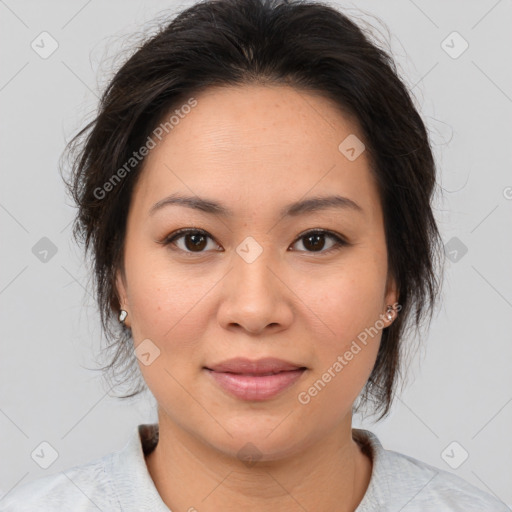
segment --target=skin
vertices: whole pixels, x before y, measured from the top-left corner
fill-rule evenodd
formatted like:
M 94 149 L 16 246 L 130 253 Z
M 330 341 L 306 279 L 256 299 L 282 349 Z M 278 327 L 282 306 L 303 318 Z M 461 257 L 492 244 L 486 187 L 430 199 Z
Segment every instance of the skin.
M 161 353 L 149 366 L 138 362 L 145 381 L 158 402 L 160 438 L 156 448 L 146 459 L 147 467 L 165 504 L 174 511 L 353 511 L 361 501 L 370 482 L 372 463 L 351 436 L 352 406 L 372 371 L 381 339 L 380 331 L 308 404 L 299 403 L 298 394 L 309 389 L 365 329 L 382 319 L 387 305 L 397 303 L 396 283 L 389 277 L 381 204 L 365 152 L 351 162 L 337 147 L 351 133 L 363 139 L 357 124 L 343 115 L 333 102 L 316 94 L 300 92 L 288 86 L 257 86 L 210 88 L 195 97 L 198 103 L 148 155 L 132 198 L 128 218 L 123 272 L 117 273 L 117 288 L 136 346 L 148 338 Z M 224 392 L 202 368 L 239 355 L 250 358 L 277 357 L 309 368 L 297 383 L 274 398 L 260 402 L 240 400 Z M 346 197 L 357 203 L 363 211 L 332 208 L 287 218 L 278 216 L 281 208 L 300 199 L 336 194 Z M 148 210 L 160 200 L 176 192 L 217 201 L 234 211 L 233 217 L 221 218 L 182 206 L 167 206 L 150 215 Z M 313 228 L 335 231 L 351 244 L 329 251 L 335 241 L 326 235 L 318 249 L 302 235 Z M 186 235 L 167 246 L 158 243 L 180 228 L 200 228 L 209 234 L 198 250 Z M 250 235 L 264 251 L 250 264 L 235 250 Z M 251 468 L 236 455 L 247 442 L 256 447 L 261 458 Z

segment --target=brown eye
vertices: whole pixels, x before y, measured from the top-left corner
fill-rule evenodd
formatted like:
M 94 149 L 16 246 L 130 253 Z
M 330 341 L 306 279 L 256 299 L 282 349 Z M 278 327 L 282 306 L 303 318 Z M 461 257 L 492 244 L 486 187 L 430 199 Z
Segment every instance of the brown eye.
M 187 228 L 176 231 L 167 237 L 162 243 L 167 246 L 172 244 L 179 250 L 187 254 L 200 254 L 212 250 L 218 250 L 215 243 L 208 250 L 208 239 L 213 242 L 213 238 L 205 231 L 198 229 Z M 325 254 L 338 249 L 343 246 L 350 245 L 344 239 L 332 232 L 324 230 L 314 230 L 301 235 L 294 245 L 301 241 L 305 249 L 298 249 L 302 252 L 317 253 Z M 331 239 L 331 244 L 327 243 L 328 246 L 326 250 L 326 239 Z
M 342 246 L 349 245 L 342 238 L 331 232 L 324 230 L 315 230 L 302 235 L 297 242 L 303 240 L 302 244 L 305 248 L 307 252 L 317 252 L 328 253 L 332 250 L 336 250 Z M 326 244 L 325 239 L 328 238 L 334 241 L 332 245 L 325 250 L 323 250 Z
M 204 249 L 207 245 L 206 236 L 202 234 L 183 234 L 185 247 L 189 250 L 194 251 L 200 251 Z
M 213 240 L 211 236 L 203 230 L 191 229 L 183 229 L 172 234 L 164 241 L 164 245 L 174 244 L 178 249 L 188 253 L 198 253 L 205 252 L 205 249 L 208 245 L 208 239 Z M 181 246 L 176 242 L 178 241 L 182 242 Z

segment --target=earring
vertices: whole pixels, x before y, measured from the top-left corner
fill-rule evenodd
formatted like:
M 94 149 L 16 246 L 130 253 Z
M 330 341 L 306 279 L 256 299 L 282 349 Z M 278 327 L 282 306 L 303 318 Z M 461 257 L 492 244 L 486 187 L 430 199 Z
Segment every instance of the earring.
M 393 319 L 394 315 L 394 309 L 392 305 L 388 305 L 386 311 L 386 318 L 390 321 Z
M 119 322 L 123 324 L 128 314 L 125 310 L 121 310 L 119 316 Z

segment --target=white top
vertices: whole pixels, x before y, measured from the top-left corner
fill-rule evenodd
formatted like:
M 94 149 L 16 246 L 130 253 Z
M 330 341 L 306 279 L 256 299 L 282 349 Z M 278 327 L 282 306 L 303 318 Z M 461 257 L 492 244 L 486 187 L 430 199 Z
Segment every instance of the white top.
M 137 512 L 145 510 L 166 512 L 170 510 L 163 502 L 152 480 L 146 465 L 144 455 L 150 453 L 158 441 L 158 424 L 142 424 L 137 427 L 124 448 L 85 464 L 76 466 L 56 474 L 44 476 L 16 487 L 0 498 L 0 512 L 52 511 Z M 403 454 L 384 449 L 376 435 L 369 431 L 361 429 L 352 429 L 353 437 L 373 460 L 373 467 L 369 487 L 355 512 L 446 512 L 450 511 L 467 512 L 512 512 L 504 503 L 448 471 L 442 470 Z

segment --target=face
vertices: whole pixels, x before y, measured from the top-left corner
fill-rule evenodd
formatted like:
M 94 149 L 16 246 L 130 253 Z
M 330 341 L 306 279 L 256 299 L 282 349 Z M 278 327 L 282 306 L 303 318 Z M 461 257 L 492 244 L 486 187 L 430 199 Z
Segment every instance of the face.
M 360 130 L 327 99 L 284 86 L 213 88 L 196 96 L 197 103 L 149 153 L 132 198 L 128 218 L 124 259 L 125 274 L 118 273 L 117 286 L 137 350 L 146 354 L 138 362 L 145 381 L 159 404 L 160 429 L 166 425 L 233 457 L 249 441 L 269 460 L 295 453 L 351 423 L 351 408 L 371 373 L 379 347 L 382 329 L 391 323 L 383 316 L 387 305 L 397 302 L 394 284 L 388 274 L 383 218 L 377 189 L 364 150 L 357 158 L 338 147 L 349 136 L 362 138 Z M 302 369 L 265 377 L 211 372 L 220 363 L 239 356 L 253 361 L 275 357 Z M 303 205 L 285 213 L 295 203 L 334 196 L 345 198 L 312 208 Z M 160 202 L 172 195 L 207 201 L 210 207 L 199 209 L 190 202 Z

